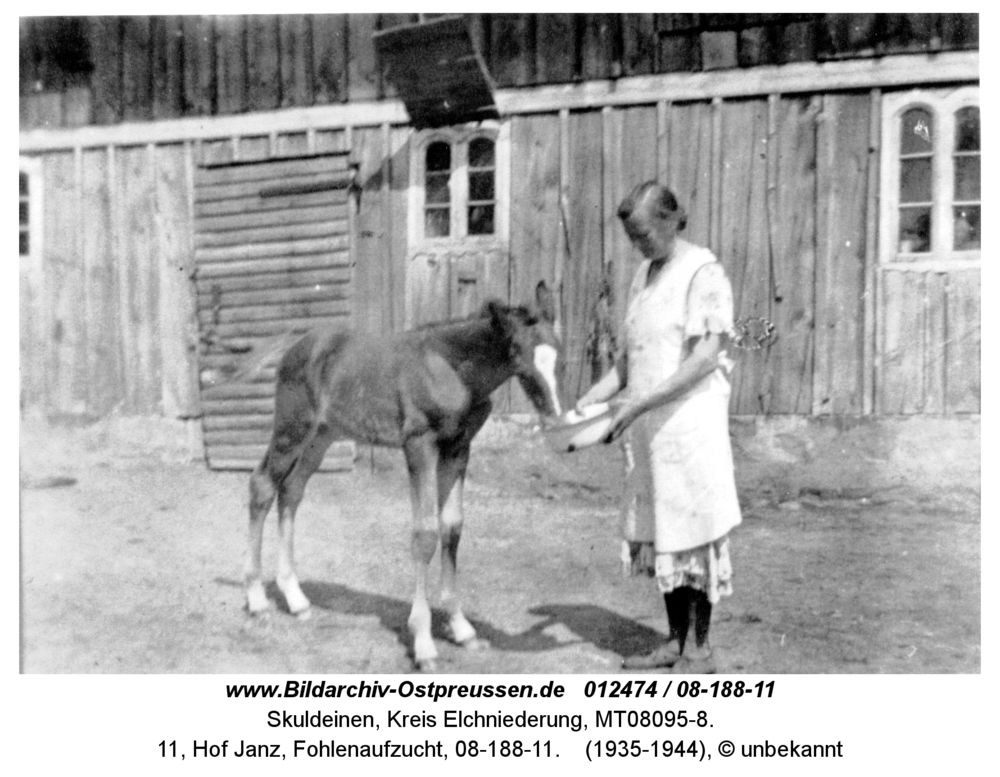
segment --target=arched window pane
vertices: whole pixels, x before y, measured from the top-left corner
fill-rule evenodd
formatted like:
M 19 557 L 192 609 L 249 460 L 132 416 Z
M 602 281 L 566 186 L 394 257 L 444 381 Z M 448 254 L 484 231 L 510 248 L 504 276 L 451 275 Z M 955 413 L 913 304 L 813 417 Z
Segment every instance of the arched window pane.
M 929 111 L 923 108 L 915 108 L 906 112 L 902 117 L 901 136 L 900 146 L 902 155 L 919 154 L 929 154 L 933 152 L 933 119 Z
M 473 168 L 479 168 L 494 167 L 495 163 L 495 145 L 493 141 L 487 138 L 476 138 L 470 142 L 469 149 L 469 165 Z
M 980 124 L 980 113 L 978 107 L 970 107 L 959 110 L 956 114 L 956 151 L 981 151 Z
M 449 144 L 444 142 L 435 142 L 428 146 L 426 157 L 426 170 L 429 172 L 446 172 L 451 170 L 451 148 Z

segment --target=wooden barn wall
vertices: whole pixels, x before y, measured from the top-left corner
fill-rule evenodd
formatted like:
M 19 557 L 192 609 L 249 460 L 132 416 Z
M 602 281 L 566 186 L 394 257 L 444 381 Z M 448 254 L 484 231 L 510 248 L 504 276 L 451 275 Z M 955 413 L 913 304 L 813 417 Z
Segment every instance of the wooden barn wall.
M 417 21 L 418 14 L 380 14 L 72 17 L 22 17 L 20 24 L 21 129 L 154 120 L 186 116 L 229 115 L 252 111 L 394 98 L 395 92 L 371 41 L 374 32 Z M 978 49 L 978 14 L 696 13 L 600 14 L 468 14 L 473 37 L 496 84 L 502 88 L 574 82 L 661 73 L 699 72 L 801 62 L 821 62 L 910 53 Z
M 633 185 L 653 177 L 668 183 L 688 211 L 687 240 L 710 247 L 720 258 L 733 285 L 736 317 L 772 321 L 778 338 L 767 348 L 737 351 L 730 410 L 734 414 L 840 415 L 979 412 L 979 270 L 920 272 L 878 268 L 873 234 L 877 214 L 878 158 L 871 141 L 880 94 L 864 92 L 679 103 L 512 117 L 511 296 L 514 301 L 527 299 L 539 277 L 558 284 L 567 358 L 567 392 L 575 397 L 606 369 L 623 340 L 621 324 L 627 290 L 637 264 L 614 212 Z M 528 409 L 521 397 L 515 396 L 514 410 Z
M 576 396 L 606 368 L 622 341 L 623 302 L 636 263 L 614 211 L 633 185 L 653 177 L 668 182 L 689 212 L 687 238 L 717 252 L 733 284 L 737 316 L 772 320 L 778 337 L 769 347 L 738 352 L 731 408 L 734 414 L 840 415 L 980 412 L 980 282 L 978 269 L 913 271 L 878 267 L 873 225 L 877 217 L 878 149 L 872 142 L 880 95 L 875 91 L 671 103 L 511 116 L 511 214 L 509 298 L 517 304 L 530 298 L 540 278 L 556 287 L 568 358 L 567 393 Z M 56 414 L 156 413 L 184 417 L 198 414 L 197 333 L 192 286 L 190 202 L 193 170 L 199 161 L 249 160 L 350 148 L 359 166 L 360 197 L 355 221 L 354 327 L 371 331 L 398 331 L 404 323 L 410 128 L 387 124 L 239 136 L 235 138 L 44 153 L 45 253 L 40 282 L 33 289 L 42 340 L 23 363 L 26 400 Z M 523 397 L 513 390 L 511 410 L 524 410 Z
M 192 236 L 193 171 L 200 162 L 248 161 L 351 149 L 360 165 L 355 266 L 353 270 L 355 328 L 381 332 L 401 327 L 403 320 L 409 128 L 384 125 L 133 146 L 106 146 L 40 154 L 44 194 L 44 253 L 39 271 L 22 279 L 22 303 L 32 302 L 33 326 L 22 340 L 22 381 L 24 406 L 41 408 L 51 416 L 101 417 L 111 413 L 189 418 L 199 415 L 198 334 Z

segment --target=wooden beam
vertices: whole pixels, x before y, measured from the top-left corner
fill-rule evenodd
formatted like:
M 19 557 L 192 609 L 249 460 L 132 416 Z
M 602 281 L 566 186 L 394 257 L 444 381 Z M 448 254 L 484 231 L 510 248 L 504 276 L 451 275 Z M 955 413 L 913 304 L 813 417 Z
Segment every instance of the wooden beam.
M 774 93 L 786 94 L 827 92 L 840 90 L 882 88 L 975 81 L 979 80 L 979 52 L 948 52 L 938 54 L 888 56 L 884 58 L 817 63 L 800 63 L 695 73 L 675 73 L 514 90 L 498 90 L 495 100 L 502 115 L 596 108 L 610 105 L 655 104 L 661 100 L 686 101 L 762 96 Z
M 19 149 L 21 153 L 29 153 L 113 145 L 118 146 L 156 144 L 197 140 L 230 139 L 234 137 L 266 135 L 272 132 L 300 132 L 304 129 L 333 129 L 355 126 L 405 125 L 410 122 L 402 101 L 366 102 L 254 113 L 236 116 L 188 118 L 148 123 L 125 123 L 107 127 L 94 126 L 76 129 L 56 130 L 35 130 L 19 133 Z
M 879 259 L 877 241 L 878 235 L 879 209 L 881 114 L 882 90 L 877 88 L 871 91 L 871 97 L 867 175 L 867 188 L 865 256 L 863 296 L 862 405 L 862 413 L 869 416 L 874 412 L 876 367 L 875 362 L 875 345 L 877 334 L 877 290 L 879 275 L 876 271 Z

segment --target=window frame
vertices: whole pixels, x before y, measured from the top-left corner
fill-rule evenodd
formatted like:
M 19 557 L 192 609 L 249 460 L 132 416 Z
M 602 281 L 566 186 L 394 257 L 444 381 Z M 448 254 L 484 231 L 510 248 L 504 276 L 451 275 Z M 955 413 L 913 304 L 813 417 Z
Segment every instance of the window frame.
M 27 227 L 29 238 L 29 252 L 24 255 L 19 254 L 19 264 L 22 271 L 37 271 L 41 265 L 43 253 L 43 213 L 44 201 L 42 160 L 38 158 L 19 156 L 19 175 L 24 174 L 28 177 L 29 185 L 27 200 L 29 207 L 29 215 Z
M 509 207 L 509 124 L 505 122 L 485 121 L 458 126 L 416 132 L 411 136 L 409 218 L 409 244 L 412 250 L 455 247 L 455 245 L 488 247 L 507 243 Z M 487 138 L 494 142 L 494 230 L 492 234 L 468 235 L 469 183 L 469 144 L 477 138 Z M 450 199 L 450 234 L 445 237 L 429 237 L 425 235 L 426 175 L 426 153 L 431 144 L 443 141 L 451 145 L 452 164 L 449 183 Z
M 964 267 L 980 266 L 981 249 L 954 250 L 954 221 L 953 217 L 955 156 L 956 116 L 961 109 L 969 107 L 980 108 L 979 85 L 970 85 L 947 89 L 919 89 L 888 93 L 883 96 L 882 109 L 879 258 L 881 266 L 899 269 L 957 269 Z M 923 108 L 931 114 L 933 126 L 931 233 L 931 246 L 928 252 L 905 254 L 899 253 L 900 165 L 901 143 L 900 123 L 905 113 L 914 108 Z

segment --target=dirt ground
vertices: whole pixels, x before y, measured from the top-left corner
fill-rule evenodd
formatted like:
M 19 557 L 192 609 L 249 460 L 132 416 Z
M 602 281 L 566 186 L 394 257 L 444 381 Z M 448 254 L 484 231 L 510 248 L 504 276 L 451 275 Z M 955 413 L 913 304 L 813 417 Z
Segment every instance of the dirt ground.
M 283 601 L 264 617 L 252 618 L 245 612 L 241 581 L 246 529 L 246 473 L 214 472 L 150 441 L 112 444 L 96 429 L 53 428 L 26 420 L 21 429 L 21 651 L 23 671 L 33 673 L 395 673 L 412 671 L 405 628 L 411 587 L 408 494 L 401 453 L 363 449 L 353 474 L 317 474 L 310 483 L 297 523 L 296 552 L 303 589 L 314 603 L 312 619 L 301 621 L 285 613 Z M 956 488 L 929 495 L 909 486 L 871 494 L 811 493 L 777 496 L 768 483 L 739 482 L 745 522 L 733 532 L 734 595 L 716 607 L 712 638 L 720 671 L 736 673 L 973 673 L 981 671 L 980 507 L 978 490 Z M 474 444 L 466 495 L 466 525 L 458 558 L 467 614 L 491 649 L 466 651 L 441 639 L 443 619 L 434 617 L 443 673 L 618 673 L 622 656 L 652 649 L 667 628 L 661 599 L 652 581 L 623 579 L 618 571 L 618 492 L 621 466 L 617 449 L 604 447 L 558 457 L 532 429 L 509 422 L 491 422 Z M 277 525 L 272 512 L 265 533 L 265 569 L 273 578 Z

